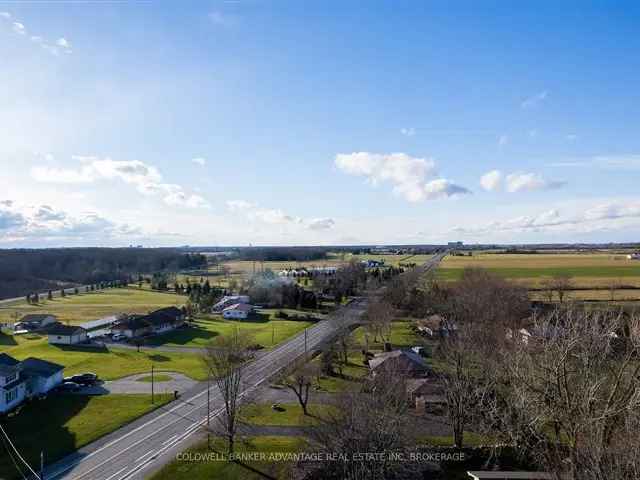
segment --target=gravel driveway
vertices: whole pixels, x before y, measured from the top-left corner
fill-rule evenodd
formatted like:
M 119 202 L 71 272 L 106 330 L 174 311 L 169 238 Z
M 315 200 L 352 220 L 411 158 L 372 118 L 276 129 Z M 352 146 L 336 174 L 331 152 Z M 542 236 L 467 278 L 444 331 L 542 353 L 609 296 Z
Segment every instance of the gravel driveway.
M 98 395 L 111 393 L 118 394 L 147 394 L 151 393 L 151 382 L 147 381 L 137 381 L 143 377 L 149 377 L 150 373 L 146 373 L 133 375 L 112 381 L 106 381 L 102 384 L 91 387 L 84 388 L 78 392 L 78 394 L 89 395 Z M 154 393 L 171 393 L 176 390 L 181 393 L 185 392 L 197 384 L 197 382 L 186 376 L 180 373 L 172 372 L 155 372 L 156 377 L 163 376 L 169 376 L 172 380 L 164 381 L 154 381 Z

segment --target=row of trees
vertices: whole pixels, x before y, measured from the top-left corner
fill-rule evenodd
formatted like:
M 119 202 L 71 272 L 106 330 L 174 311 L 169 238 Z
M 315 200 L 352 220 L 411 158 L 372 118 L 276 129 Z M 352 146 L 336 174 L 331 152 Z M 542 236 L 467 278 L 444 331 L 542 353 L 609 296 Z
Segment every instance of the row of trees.
M 87 285 L 83 287 L 74 287 L 71 289 L 66 289 L 64 288 L 59 290 L 59 297 L 65 297 L 69 294 L 78 295 L 82 289 L 86 293 L 107 288 L 119 288 L 126 287 L 127 283 L 126 281 L 114 280 L 116 281 L 102 282 L 95 284 Z M 34 293 L 33 292 L 26 295 L 25 299 L 28 304 L 38 304 L 42 294 Z M 46 295 L 48 300 L 53 300 L 55 290 L 48 290 Z M 72 290 L 68 294 L 67 290 Z

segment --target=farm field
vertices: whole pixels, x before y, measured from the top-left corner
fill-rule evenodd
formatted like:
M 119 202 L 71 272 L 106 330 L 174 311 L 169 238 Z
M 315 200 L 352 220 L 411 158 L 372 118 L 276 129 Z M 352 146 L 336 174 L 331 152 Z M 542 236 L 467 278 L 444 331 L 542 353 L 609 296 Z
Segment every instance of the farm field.
M 290 314 L 305 315 L 309 313 L 288 309 L 261 309 L 255 315 L 246 320 L 227 320 L 218 315 L 199 315 L 194 323 L 195 327 L 184 328 L 149 338 L 147 343 L 153 345 L 202 347 L 216 337 L 235 334 L 236 331 L 250 336 L 252 343 L 257 343 L 267 348 L 271 348 L 302 331 L 314 323 L 310 321 L 301 321 L 280 319 L 276 317 L 277 312 L 282 310 Z
M 156 395 L 155 404 L 151 404 L 150 395 L 120 395 L 90 396 L 66 394 L 49 395 L 47 399 L 27 403 L 18 415 L 3 420 L 3 425 L 15 445 L 30 465 L 37 467 L 40 463 L 40 443 L 32 441 L 35 434 L 46 440 L 45 462 L 50 463 L 111 432 L 143 415 L 169 402 L 173 395 Z M 20 478 L 14 466 L 8 456 L 3 454 L 0 458 L 0 478 L 11 480 Z
M 499 254 L 477 253 L 470 257 L 464 256 L 446 256 L 437 272 L 438 277 L 447 280 L 454 280 L 459 278 L 465 267 L 482 267 L 504 277 L 516 280 L 530 287 L 540 286 L 544 280 L 560 274 L 571 275 L 575 287 L 606 287 L 615 282 L 634 287 L 640 287 L 640 262 L 629 260 L 623 254 L 605 253 L 567 253 L 549 254 L 545 253 L 535 254 Z
M 135 287 L 115 288 L 94 292 L 71 295 L 61 298 L 55 297 L 51 300 L 44 300 L 36 305 L 29 305 L 24 301 L 7 305 L 0 304 L 0 323 L 14 322 L 23 315 L 35 313 L 49 313 L 56 316 L 62 323 L 77 324 L 120 313 L 147 313 L 152 310 L 169 306 L 182 306 L 186 301 L 186 297 L 168 293 L 156 292 Z
M 18 336 L 0 335 L 0 352 L 9 354 L 19 360 L 30 357 L 34 357 L 54 362 L 65 366 L 64 375 L 69 376 L 77 373 L 88 372 L 94 372 L 101 378 L 105 380 L 111 380 L 139 373 L 150 372 L 152 364 L 159 370 L 180 372 L 196 380 L 206 380 L 206 370 L 200 356 L 196 353 L 170 352 L 157 352 L 150 350 L 143 350 L 138 352 L 134 349 L 114 348 L 106 349 L 48 345 L 46 337 L 31 334 L 27 336 Z

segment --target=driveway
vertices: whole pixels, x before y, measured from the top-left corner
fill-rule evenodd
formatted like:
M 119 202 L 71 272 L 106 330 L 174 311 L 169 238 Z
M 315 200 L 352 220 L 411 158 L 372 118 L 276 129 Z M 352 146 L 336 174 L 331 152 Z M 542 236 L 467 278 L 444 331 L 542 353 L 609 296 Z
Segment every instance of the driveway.
M 76 393 L 84 395 L 123 394 L 147 394 L 151 393 L 151 381 L 139 381 L 143 377 L 149 380 L 150 373 L 143 373 L 130 376 L 120 379 L 112 381 L 106 381 L 101 384 L 91 387 L 84 388 Z M 183 393 L 195 386 L 197 382 L 180 373 L 172 372 L 160 372 L 156 371 L 154 375 L 154 393 L 172 393 L 177 390 L 178 392 Z M 165 377 L 170 377 L 169 381 Z

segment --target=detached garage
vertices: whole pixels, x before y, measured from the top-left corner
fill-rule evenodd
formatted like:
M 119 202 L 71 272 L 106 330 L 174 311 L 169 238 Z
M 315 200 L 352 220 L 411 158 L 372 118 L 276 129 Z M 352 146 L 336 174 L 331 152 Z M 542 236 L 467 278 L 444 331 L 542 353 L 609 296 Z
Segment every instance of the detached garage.
M 84 328 L 77 326 L 69 326 L 61 324 L 57 324 L 47 330 L 49 344 L 72 345 L 86 342 L 88 338 L 87 332 Z

